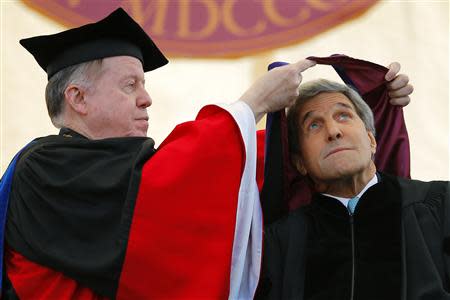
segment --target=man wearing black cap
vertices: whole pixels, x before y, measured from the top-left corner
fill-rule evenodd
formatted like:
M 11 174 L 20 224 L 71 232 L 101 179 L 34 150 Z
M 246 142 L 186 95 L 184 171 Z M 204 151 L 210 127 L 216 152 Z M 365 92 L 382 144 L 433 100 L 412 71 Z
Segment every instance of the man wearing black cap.
M 120 8 L 101 21 L 52 35 L 21 40 L 21 44 L 32 53 L 49 78 L 46 94 L 47 107 L 53 124 L 61 129 L 60 134 L 36 139 L 23 150 L 5 174 L 11 174 L 12 187 L 4 199 L 9 200 L 5 239 L 6 243 L 3 291 L 5 298 L 17 296 L 22 299 L 98 299 L 102 297 L 123 299 L 162 298 L 251 298 L 256 288 L 261 254 L 261 216 L 255 179 L 256 159 L 255 123 L 266 113 L 284 108 L 296 97 L 302 72 L 315 64 L 305 60 L 270 72 L 257 81 L 237 102 L 225 108 L 210 106 L 202 109 L 195 121 L 179 125 L 156 151 L 153 140 L 146 137 L 148 122 L 146 108 L 151 105 L 151 99 L 145 89 L 144 73 L 166 64 L 167 60 L 142 29 Z

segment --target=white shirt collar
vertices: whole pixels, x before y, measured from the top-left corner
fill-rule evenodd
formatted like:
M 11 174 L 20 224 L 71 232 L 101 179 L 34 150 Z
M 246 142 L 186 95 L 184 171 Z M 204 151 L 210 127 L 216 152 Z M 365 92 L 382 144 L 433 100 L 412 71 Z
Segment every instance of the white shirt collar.
M 356 197 L 361 198 L 362 196 L 366 191 L 368 189 L 372 186 L 378 183 L 378 178 L 376 173 L 374 176 L 361 191 Z M 348 198 L 340 197 L 328 194 L 323 194 L 323 195 L 337 199 L 340 202 L 346 207 L 347 207 L 348 201 L 352 198 Z

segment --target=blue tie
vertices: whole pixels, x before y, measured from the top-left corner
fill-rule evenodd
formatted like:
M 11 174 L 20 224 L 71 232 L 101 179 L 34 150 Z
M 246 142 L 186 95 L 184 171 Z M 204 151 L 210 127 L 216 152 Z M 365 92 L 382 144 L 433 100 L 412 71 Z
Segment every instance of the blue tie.
M 351 215 L 352 213 L 352 216 L 354 212 L 356 207 L 359 200 L 359 197 L 355 197 L 353 198 L 352 198 L 348 201 L 347 208 Z

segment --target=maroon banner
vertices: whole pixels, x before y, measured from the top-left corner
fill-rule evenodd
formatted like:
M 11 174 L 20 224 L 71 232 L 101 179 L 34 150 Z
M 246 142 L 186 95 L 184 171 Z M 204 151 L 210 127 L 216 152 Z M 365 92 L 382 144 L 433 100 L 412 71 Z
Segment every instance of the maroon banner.
M 235 57 L 252 54 L 300 42 L 361 14 L 374 4 L 377 0 L 142 0 L 117 0 L 113 1 L 99 0 L 22 0 L 26 5 L 63 24 L 72 27 L 99 20 L 121 5 L 148 33 L 167 56 L 199 57 Z

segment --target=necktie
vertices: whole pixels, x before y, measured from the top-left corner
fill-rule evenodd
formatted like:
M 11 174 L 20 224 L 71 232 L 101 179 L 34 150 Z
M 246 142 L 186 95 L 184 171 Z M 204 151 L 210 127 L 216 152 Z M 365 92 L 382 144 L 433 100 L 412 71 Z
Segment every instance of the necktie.
M 347 208 L 351 215 L 352 214 L 353 214 L 355 210 L 357 204 L 359 200 L 359 197 L 354 197 L 349 200 L 347 204 Z

